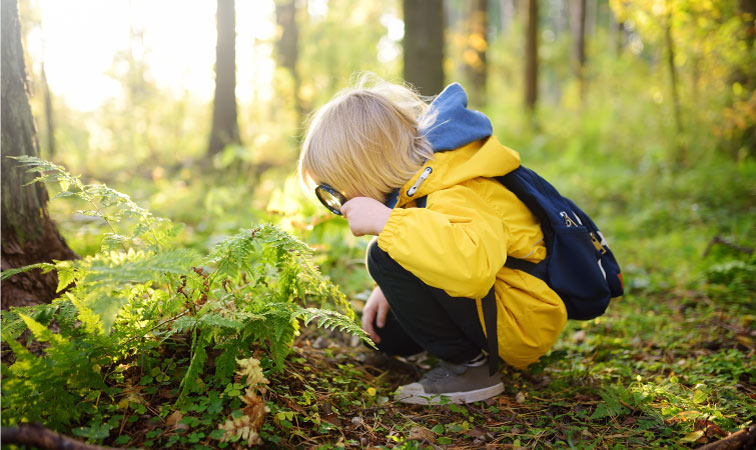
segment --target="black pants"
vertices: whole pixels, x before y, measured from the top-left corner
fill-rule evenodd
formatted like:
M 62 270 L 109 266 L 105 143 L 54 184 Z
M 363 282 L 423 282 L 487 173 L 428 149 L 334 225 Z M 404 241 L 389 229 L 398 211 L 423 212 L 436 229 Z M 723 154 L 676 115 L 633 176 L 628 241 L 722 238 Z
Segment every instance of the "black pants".
M 454 363 L 462 363 L 477 357 L 487 345 L 485 336 L 478 317 L 476 305 L 474 299 L 450 297 L 445 291 L 427 285 L 395 261 L 379 247 L 374 239 L 367 249 L 367 265 L 369 273 L 381 289 L 389 302 L 390 310 L 383 328 L 373 325 L 381 340 L 377 345 L 379 349 L 393 355 L 406 356 L 425 350 L 439 358 Z

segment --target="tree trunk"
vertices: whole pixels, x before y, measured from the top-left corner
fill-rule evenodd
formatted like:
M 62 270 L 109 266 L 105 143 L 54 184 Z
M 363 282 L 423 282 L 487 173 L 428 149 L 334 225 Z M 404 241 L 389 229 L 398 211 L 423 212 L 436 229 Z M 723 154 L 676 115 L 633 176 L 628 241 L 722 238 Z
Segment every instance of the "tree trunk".
M 404 0 L 403 7 L 405 30 L 403 45 L 404 79 L 418 89 L 422 95 L 437 95 L 444 87 L 443 57 L 444 41 L 444 25 L 442 0 Z
M 0 144 L 2 148 L 2 221 L 1 268 L 5 270 L 36 263 L 77 258 L 76 254 L 67 246 L 48 214 L 47 208 L 48 194 L 43 184 L 25 185 L 34 178 L 7 156 L 39 156 L 39 145 L 28 97 L 28 82 L 21 39 L 17 0 L 2 0 L 2 76 L 2 134 Z M 42 274 L 38 270 L 16 275 L 2 283 L 2 308 L 47 303 L 56 297 L 57 277 L 54 273 Z
M 524 72 L 525 84 L 524 99 L 526 110 L 532 113 L 535 109 L 538 96 L 538 0 L 527 0 L 527 21 L 525 45 L 525 74 Z
M 664 28 L 667 51 L 667 62 L 670 78 L 670 86 L 673 108 L 674 120 L 677 142 L 676 141 L 677 153 L 677 159 L 679 163 L 685 163 L 687 156 L 687 150 L 685 145 L 680 143 L 679 140 L 683 132 L 682 116 L 678 90 L 678 76 L 675 63 L 675 48 L 672 33 L 672 19 L 671 21 L 672 12 L 668 9 Z M 671 8 L 669 1 L 667 1 L 667 8 Z
M 43 63 L 41 71 L 41 79 L 44 91 L 44 104 L 46 123 L 46 127 L 48 150 L 46 158 L 53 160 L 55 154 L 54 120 L 51 94 L 47 80 Z
M 575 21 L 574 32 L 574 48 L 575 70 L 575 74 L 578 80 L 580 98 L 581 104 L 584 100 L 586 89 L 585 69 L 586 61 L 585 41 L 586 9 L 586 0 L 573 0 Z
M 614 31 L 615 41 L 614 40 L 615 48 L 615 53 L 618 58 L 622 55 L 624 49 L 625 33 L 625 26 L 624 22 L 615 19 L 615 27 Z
M 486 98 L 487 70 L 487 60 L 486 56 L 487 50 L 487 0 L 473 0 L 469 4 L 467 35 L 468 37 L 466 46 L 463 57 L 466 77 L 470 83 L 470 103 L 477 107 L 485 106 Z
M 291 76 L 293 81 L 293 96 L 299 124 L 306 113 L 305 109 L 299 96 L 301 81 L 297 69 L 299 31 L 296 18 L 297 14 L 296 0 L 276 1 L 276 20 L 281 29 L 281 35 L 277 44 L 277 53 L 279 65 L 287 69 Z
M 211 156 L 221 152 L 226 145 L 240 143 L 235 92 L 236 79 L 235 74 L 235 13 L 234 0 L 217 0 L 217 28 L 216 61 L 215 67 L 216 77 L 215 97 L 214 101 L 212 126 L 208 151 L 208 155 Z

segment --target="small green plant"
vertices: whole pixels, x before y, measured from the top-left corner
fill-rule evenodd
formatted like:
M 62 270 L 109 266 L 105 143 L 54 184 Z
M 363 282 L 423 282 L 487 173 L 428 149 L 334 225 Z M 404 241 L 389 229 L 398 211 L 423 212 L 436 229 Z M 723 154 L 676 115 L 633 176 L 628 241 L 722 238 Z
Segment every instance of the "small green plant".
M 2 272 L 2 280 L 32 268 L 57 272 L 60 296 L 50 304 L 15 309 L 2 313 L 2 342 L 5 350 L 2 367 L 3 425 L 37 421 L 59 431 L 69 431 L 94 441 L 130 442 L 127 431 L 139 423 L 150 430 L 147 444 L 188 445 L 207 438 L 222 439 L 216 425 L 242 413 L 242 388 L 233 380 L 238 360 L 254 356 L 261 360 L 263 370 L 279 372 L 301 325 L 313 322 L 328 329 L 338 329 L 370 341 L 356 322 L 351 307 L 337 287 L 322 276 L 312 260 L 312 251 L 306 244 L 268 223 L 238 232 L 217 245 L 207 257 L 174 244 L 181 227 L 149 213 L 125 195 L 102 185 L 86 185 L 61 167 L 37 158 L 20 157 L 18 162 L 40 175 L 33 182 L 58 182 L 63 190 L 54 197 L 75 197 L 89 206 L 79 213 L 100 218 L 108 228 L 99 253 L 76 260 L 39 264 Z

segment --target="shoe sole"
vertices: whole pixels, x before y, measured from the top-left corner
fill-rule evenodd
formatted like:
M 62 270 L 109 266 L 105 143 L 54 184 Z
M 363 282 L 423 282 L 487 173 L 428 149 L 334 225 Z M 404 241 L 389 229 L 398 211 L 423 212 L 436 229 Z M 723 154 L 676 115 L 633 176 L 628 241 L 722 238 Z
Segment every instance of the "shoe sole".
M 454 403 L 458 404 L 467 403 L 471 403 L 488 399 L 497 395 L 504 391 L 504 386 L 502 382 L 495 385 L 481 389 L 470 391 L 439 394 L 425 394 L 409 393 L 403 394 L 400 392 L 395 395 L 395 401 L 410 404 L 429 405 L 441 403 L 443 398 L 447 398 L 449 403 Z

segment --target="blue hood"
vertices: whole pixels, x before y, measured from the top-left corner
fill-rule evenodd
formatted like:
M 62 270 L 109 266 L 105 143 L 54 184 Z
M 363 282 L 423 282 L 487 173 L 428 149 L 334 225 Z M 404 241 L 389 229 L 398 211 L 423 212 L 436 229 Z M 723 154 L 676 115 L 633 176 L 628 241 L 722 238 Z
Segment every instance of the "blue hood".
M 492 125 L 490 119 L 483 113 L 467 109 L 468 99 L 466 92 L 459 83 L 452 83 L 441 92 L 431 104 L 430 108 L 426 114 L 435 115 L 434 122 L 426 128 L 420 130 L 431 144 L 434 152 L 440 152 L 453 150 L 480 139 L 486 138 L 492 135 Z M 393 209 L 398 201 L 400 191 L 397 187 L 388 197 L 385 205 Z
M 467 94 L 459 83 L 453 83 L 446 87 L 431 104 L 428 114 L 436 115 L 434 123 L 422 131 L 430 142 L 434 151 L 438 152 L 452 150 L 463 146 L 471 142 L 491 136 L 492 132 L 492 125 L 490 119 L 481 112 L 467 109 L 468 99 Z

